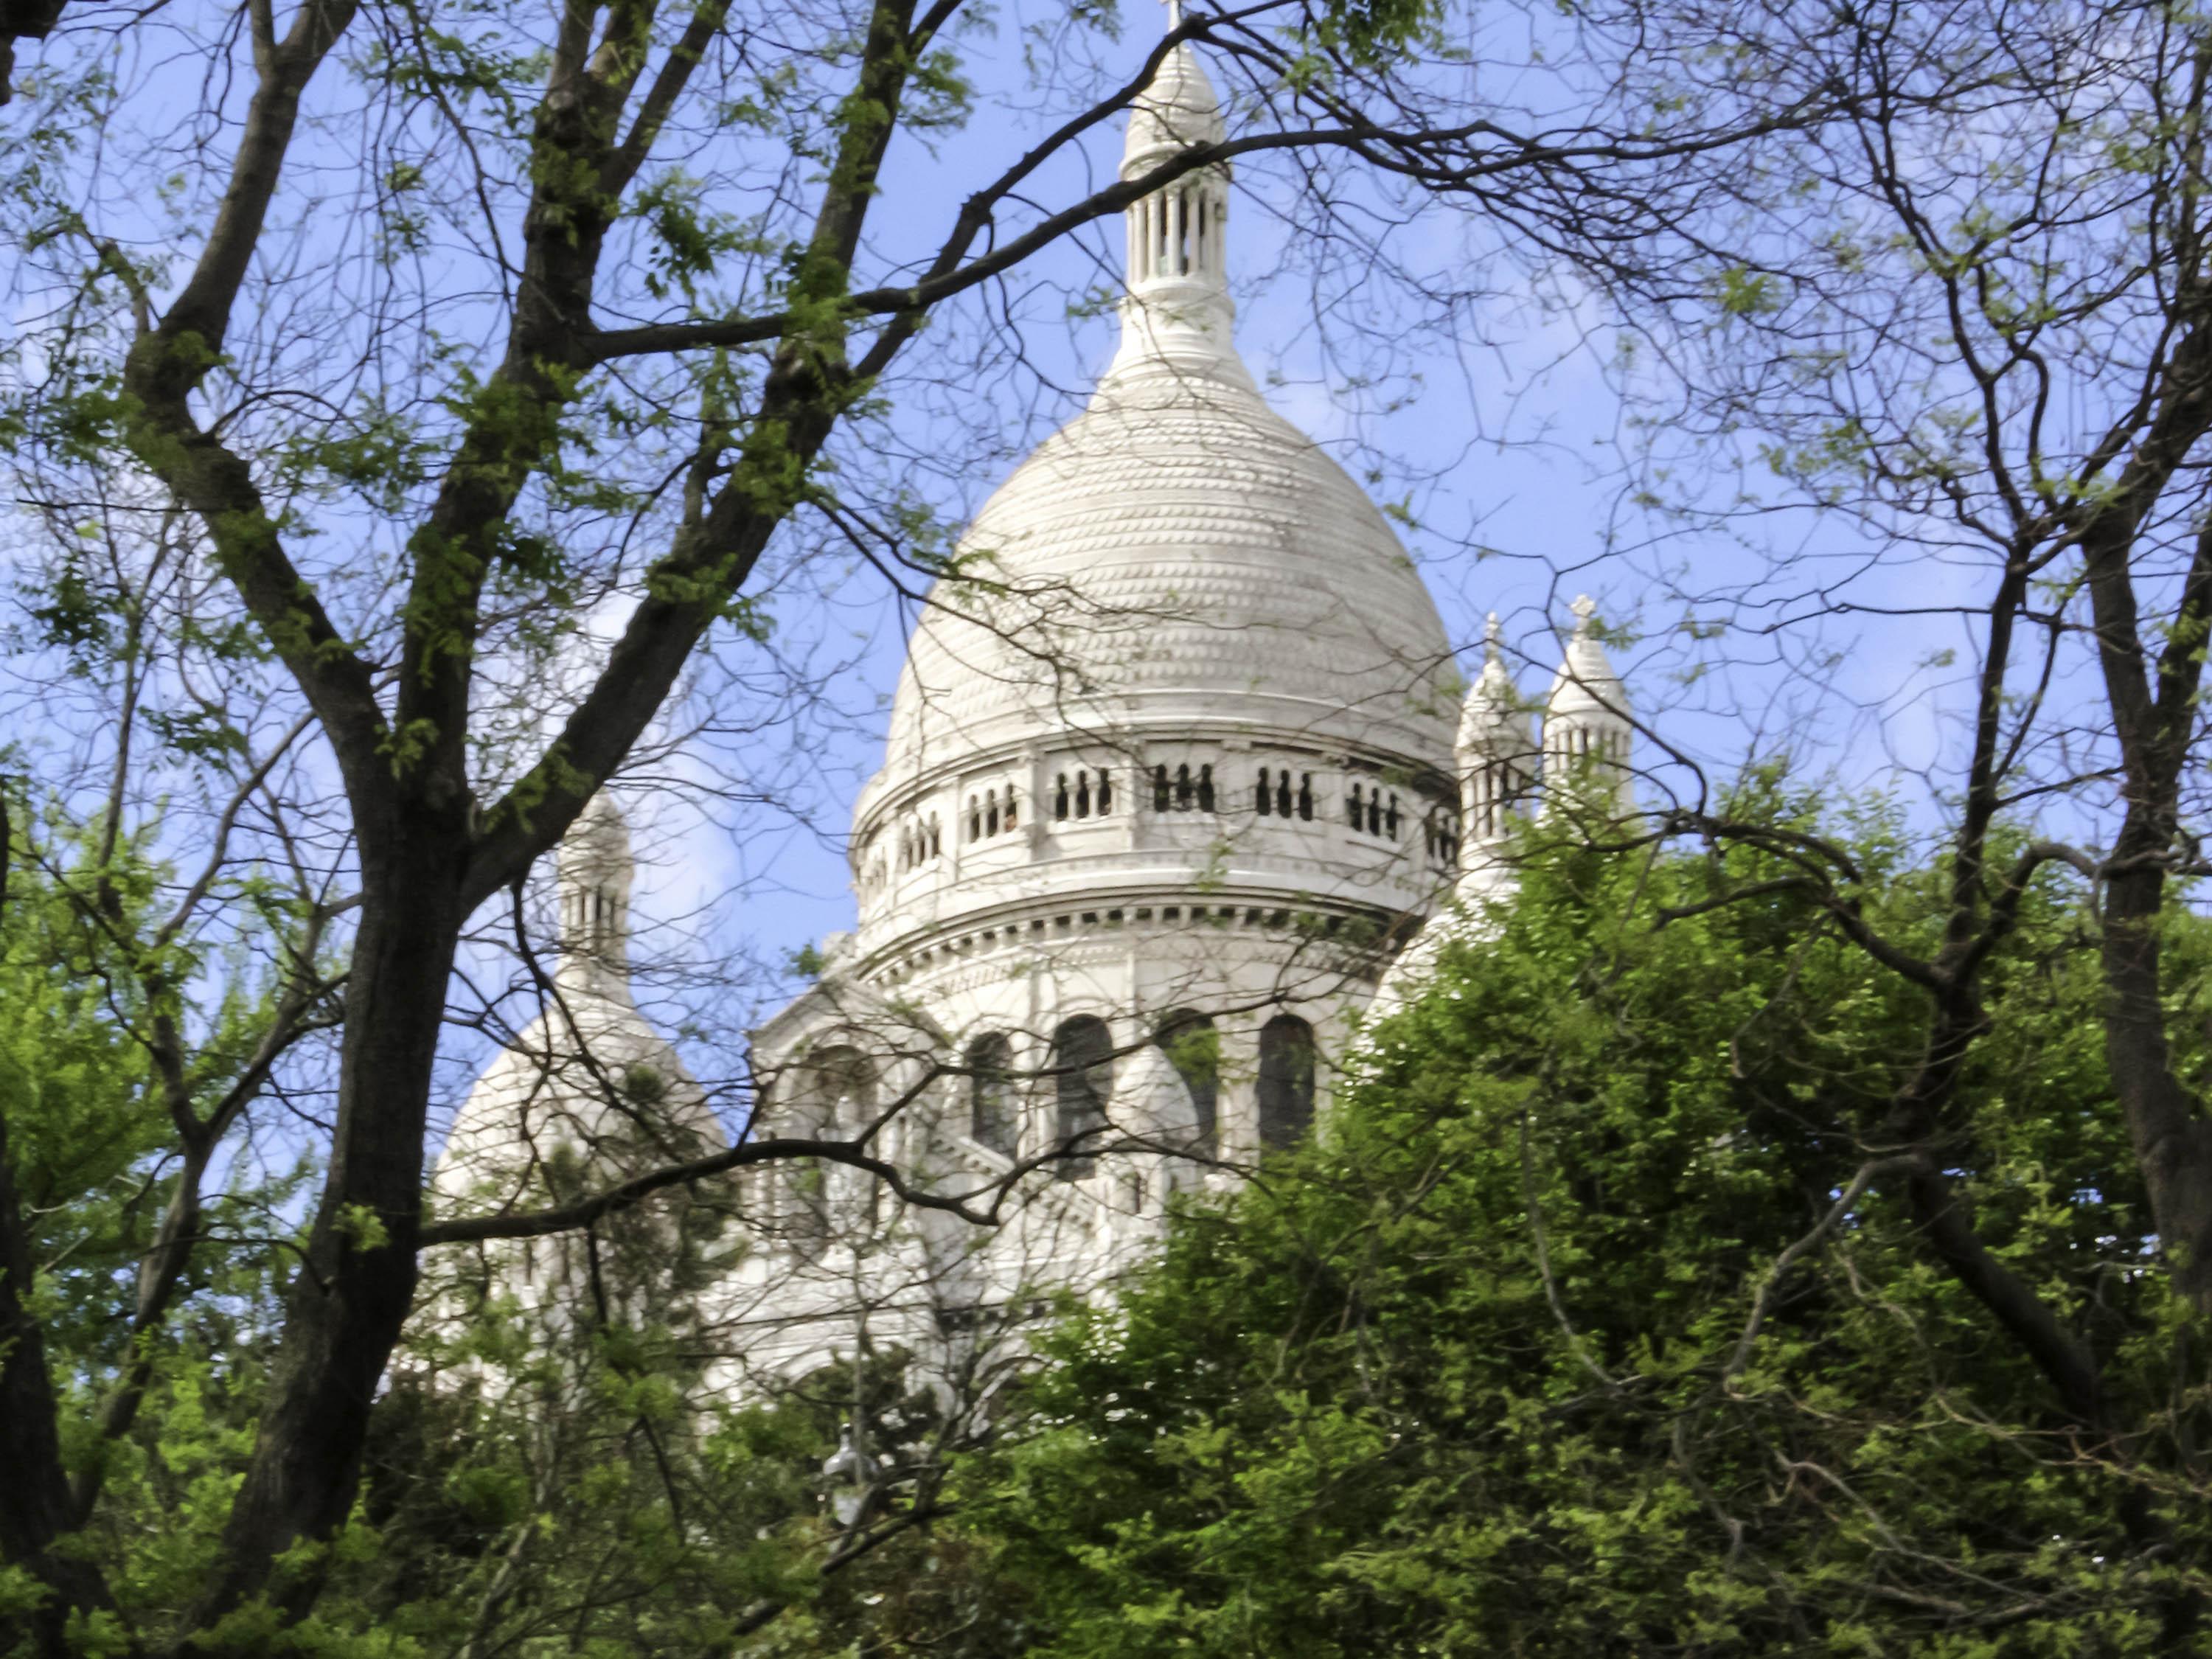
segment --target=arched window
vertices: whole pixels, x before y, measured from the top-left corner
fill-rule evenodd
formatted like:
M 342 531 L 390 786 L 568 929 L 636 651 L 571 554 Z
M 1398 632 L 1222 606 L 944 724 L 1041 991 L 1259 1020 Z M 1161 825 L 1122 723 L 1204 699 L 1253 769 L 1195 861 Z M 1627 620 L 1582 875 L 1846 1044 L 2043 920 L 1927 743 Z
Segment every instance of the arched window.
M 1055 820 L 1063 822 L 1070 816 L 1070 795 L 1066 775 L 1062 773 L 1056 775 L 1056 779 L 1054 811 Z
M 1270 772 L 1267 767 L 1261 767 L 1258 772 L 1258 781 L 1255 795 L 1255 809 L 1258 815 L 1266 817 L 1271 813 L 1273 797 L 1270 784 Z
M 1171 1063 L 1191 1096 L 1197 1121 L 1196 1149 L 1210 1152 L 1215 1146 L 1219 1072 L 1219 1044 L 1212 1018 L 1195 1011 L 1178 1010 L 1162 1019 L 1152 1039 Z
M 1091 800 L 1088 770 L 1078 770 L 1075 799 L 1075 814 L 1079 818 L 1089 817 Z
M 816 1050 L 802 1065 L 794 1120 L 780 1126 L 781 1133 L 830 1139 L 852 1138 L 872 1125 L 877 1111 L 877 1073 L 872 1060 L 855 1047 L 838 1046 Z M 786 1166 L 791 1170 L 793 1231 L 802 1245 L 819 1245 L 842 1227 L 875 1223 L 879 1191 L 872 1176 L 828 1164 L 795 1161 Z M 860 1201 L 840 1212 L 834 1201 L 841 1193 Z
M 802 1122 L 790 1130 L 801 1134 L 851 1135 L 872 1119 L 876 1101 L 876 1071 L 868 1056 L 856 1048 L 841 1045 L 816 1051 L 804 1064 Z
M 982 835 L 982 819 L 978 797 L 971 794 L 969 799 L 969 839 L 972 842 L 981 839 Z
M 1194 786 L 1190 768 L 1187 763 L 1177 766 L 1176 773 L 1175 806 L 1178 811 L 1188 811 L 1193 803 Z
M 1096 800 L 1096 808 L 1098 814 L 1104 817 L 1111 807 L 1112 792 L 1110 772 L 1103 769 L 1098 775 Z
M 1351 786 L 1347 801 L 1349 823 L 1356 831 L 1364 828 L 1364 811 L 1361 786 L 1356 782 Z
M 994 788 L 987 791 L 985 795 L 984 829 L 986 836 L 995 836 L 1000 830 L 1000 820 L 997 790 Z
M 1153 808 L 1157 812 L 1169 810 L 1170 804 L 1169 769 L 1164 763 L 1155 766 L 1153 778 Z
M 1257 1086 L 1260 1134 L 1263 1146 L 1271 1149 L 1291 1146 L 1306 1133 L 1313 1119 L 1316 1093 L 1315 1048 L 1310 1025 L 1295 1016 L 1284 1013 L 1268 1021 L 1261 1032 Z
M 967 1062 L 969 1071 L 969 1133 L 975 1141 L 1008 1158 L 1016 1156 L 1019 1139 L 1018 1103 L 1012 1075 L 1012 1045 L 1004 1035 L 990 1034 L 976 1040 L 969 1048 Z
M 1302 779 L 1297 799 L 1297 816 L 1304 821 L 1311 821 L 1314 816 L 1314 799 L 1312 774 L 1301 774 Z
M 1209 812 L 1214 811 L 1216 804 L 1214 785 L 1210 763 L 1200 767 L 1197 787 L 1197 804 L 1200 810 Z
M 1092 1016 L 1078 1016 L 1062 1023 L 1054 1034 L 1052 1047 L 1056 1100 L 1055 1133 L 1060 1145 L 1074 1148 L 1079 1155 L 1061 1159 L 1055 1171 L 1061 1180 L 1089 1177 L 1096 1167 L 1095 1151 L 1107 1121 L 1105 1107 L 1111 1093 L 1113 1040 L 1106 1023 Z

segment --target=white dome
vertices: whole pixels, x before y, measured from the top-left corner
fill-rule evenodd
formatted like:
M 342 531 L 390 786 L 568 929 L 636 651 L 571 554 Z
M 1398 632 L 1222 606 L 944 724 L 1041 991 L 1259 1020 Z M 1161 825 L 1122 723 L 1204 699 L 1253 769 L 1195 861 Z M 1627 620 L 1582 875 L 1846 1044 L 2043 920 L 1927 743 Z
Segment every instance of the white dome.
M 856 805 L 854 846 L 860 972 L 895 974 L 940 942 L 996 936 L 1018 910 L 1025 929 L 1178 915 L 1189 902 L 1255 919 L 1321 914 L 1390 926 L 1425 909 L 1447 863 L 1457 675 L 1436 606 L 1382 514 L 1336 461 L 1268 406 L 1231 343 L 1226 170 L 1215 165 L 1185 174 L 1128 208 L 1130 277 L 1121 349 L 1085 410 L 1040 446 L 985 504 L 960 544 L 961 575 L 940 582 L 908 646 L 881 769 Z M 1221 118 L 1195 58 L 1171 52 L 1133 112 L 1125 174 L 1164 145 L 1217 135 Z
M 1361 752 L 1380 750 L 1446 769 L 1452 746 L 1452 656 L 1431 598 L 1380 513 L 1335 462 L 1267 406 L 1257 392 L 1225 377 L 1161 373 L 1111 380 L 1084 413 L 1044 443 L 988 501 L 962 544 L 976 573 L 1004 586 L 994 594 L 960 582 L 917 629 L 897 693 L 881 786 L 895 787 L 980 750 L 1069 729 L 1111 735 L 1194 719 L 1234 721 Z
M 987 752 L 1070 734 L 1113 743 L 1203 724 L 1449 771 L 1454 675 L 1450 650 L 1430 595 L 1382 514 L 1342 468 L 1267 404 L 1230 342 L 1226 168 L 1201 168 L 1129 209 L 1129 283 L 1121 349 L 1086 410 L 1036 450 L 983 507 L 960 547 L 971 580 L 941 584 L 912 641 L 895 705 L 884 769 L 860 804 L 862 822 L 883 795 Z M 1121 175 L 1137 177 L 1186 146 L 1218 142 L 1225 130 L 1212 87 L 1188 43 L 1176 45 L 1133 102 Z

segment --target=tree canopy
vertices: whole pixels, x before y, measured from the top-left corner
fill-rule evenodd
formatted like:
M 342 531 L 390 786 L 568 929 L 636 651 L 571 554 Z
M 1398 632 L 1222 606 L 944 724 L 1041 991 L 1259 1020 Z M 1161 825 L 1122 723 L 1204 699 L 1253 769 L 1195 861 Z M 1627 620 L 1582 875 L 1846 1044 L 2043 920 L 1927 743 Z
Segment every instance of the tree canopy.
M 1745 850 L 1596 853 L 1555 840 L 1529 851 L 1518 894 L 1467 931 L 1417 1002 L 1376 1027 L 1366 1066 L 1313 1138 L 1233 1198 L 1182 1213 L 1159 1265 L 1060 1332 L 1006 1442 L 961 1476 L 962 1524 L 1030 1604 L 1049 1654 L 2144 1653 L 2194 1650 L 2208 1570 L 2199 1385 L 2102 1062 L 2096 958 L 2079 906 L 2046 882 L 1988 973 L 1990 1034 L 1974 1049 L 1937 1145 L 1907 1153 L 1879 1140 L 1897 1078 L 1916 1062 L 1922 994 L 1875 963 L 1796 891 L 1759 890 L 1785 866 Z M 2094 1356 L 2094 1399 L 2075 1400 L 1960 1282 L 1883 1171 L 1920 1154 L 1941 1158 L 1978 1232 Z M 1847 830 L 1868 916 L 1908 939 L 1940 927 L 1941 878 L 1899 863 L 1891 825 L 1873 813 Z M 2192 921 L 2170 935 L 2179 999 L 2201 1011 L 2210 939 Z
M 1033 1399 L 1046 1434 L 976 1476 L 973 1534 L 1070 1650 L 1262 1631 L 1291 1652 L 1398 1617 L 1407 1643 L 1599 1640 L 1672 1643 L 2142 1644 L 2194 1628 L 2199 1326 L 2212 1306 L 2212 1124 L 2202 1097 L 2203 661 L 2212 626 L 2212 244 L 2204 233 L 2212 29 L 2186 6 L 1618 0 L 1569 8 L 1286 0 L 1186 10 L 1139 51 L 1088 0 L 1007 18 L 969 3 L 479 0 L 433 16 L 409 0 L 0 0 L 12 77 L 0 159 L 12 335 L 0 359 L 0 431 L 14 490 L 0 1044 L 0 1632 L 44 1656 L 391 1640 L 607 1640 L 635 1589 L 663 1646 L 730 1639 L 791 1560 L 844 1547 L 780 1473 L 734 1462 L 670 1318 L 564 1327 L 568 1441 L 501 1441 L 505 1394 L 423 1397 L 394 1362 L 461 1249 L 552 1237 L 588 1252 L 663 1193 L 740 1215 L 748 1166 L 791 1159 L 896 1184 L 885 1118 L 850 1136 L 750 1137 L 738 950 L 695 948 L 685 1012 L 717 1009 L 726 1149 L 604 1184 L 599 1164 L 538 1170 L 495 1214 L 434 1215 L 425 1180 L 458 1082 L 554 995 L 532 872 L 599 790 L 639 776 L 758 840 L 820 757 L 809 721 L 848 689 L 835 641 L 854 580 L 898 607 L 991 594 L 989 562 L 955 556 L 948 514 L 1059 393 L 1044 337 L 1109 305 L 1115 216 L 1198 167 L 1269 168 L 1323 328 L 1404 361 L 1465 348 L 1484 307 L 1540 296 L 1574 319 L 1598 312 L 1635 437 L 1610 467 L 1625 526 L 1604 547 L 1536 549 L 1551 579 L 1612 559 L 1607 633 L 1655 680 L 1726 707 L 1732 747 L 1643 711 L 1644 823 L 1560 813 L 1584 845 L 1531 845 L 1522 901 L 1384 1042 L 1322 1138 L 1237 1202 L 1188 1218 L 1158 1276 L 1064 1342 Z M 1954 631 L 1857 712 L 1923 792 L 1902 829 L 1845 829 L 1730 791 L 1738 765 L 1828 737 L 1840 663 L 1935 617 Z M 1229 134 L 1121 179 L 1097 166 L 1149 73 L 1178 42 L 1202 42 L 1237 106 Z M 1440 203 L 1532 273 L 1495 283 L 1419 234 Z M 448 1530 L 398 1583 L 364 1566 L 378 1516 Z M 736 1540 L 749 1524 L 762 1553 L 650 1579 L 668 1538 Z M 573 1528 L 534 1600 L 499 1578 L 544 1546 L 551 1517 Z M 469 1448 L 458 1510 L 418 1466 L 441 1435 Z M 579 1489 L 507 1500 L 582 1455 L 616 1472 Z M 827 1455 L 806 1401 L 781 1448 Z M 627 1589 L 580 1590 L 595 1541 Z M 1469 1492 L 1492 1519 L 1445 1543 Z

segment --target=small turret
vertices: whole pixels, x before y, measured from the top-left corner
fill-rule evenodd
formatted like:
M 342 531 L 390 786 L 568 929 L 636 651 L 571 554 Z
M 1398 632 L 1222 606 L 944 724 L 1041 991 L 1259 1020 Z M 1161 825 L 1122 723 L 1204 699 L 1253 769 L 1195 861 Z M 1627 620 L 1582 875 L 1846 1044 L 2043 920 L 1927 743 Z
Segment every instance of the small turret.
M 1558 805 L 1562 790 L 1577 786 L 1589 792 L 1588 805 L 1603 811 L 1625 813 L 1633 810 L 1630 770 L 1633 732 L 1632 713 L 1625 687 L 1595 633 L 1595 601 L 1579 595 L 1571 607 L 1577 621 L 1546 700 L 1542 734 L 1543 776 L 1547 804 Z
M 566 987 L 627 992 L 629 972 L 629 902 L 635 865 L 629 831 L 620 811 L 603 790 L 589 800 L 559 846 L 556 863 L 560 918 L 561 980 Z
M 1493 611 L 1486 621 L 1484 665 L 1464 704 L 1455 744 L 1464 830 L 1462 861 L 1464 866 L 1509 833 L 1511 821 L 1532 793 L 1537 748 L 1532 717 L 1504 660 L 1499 619 Z

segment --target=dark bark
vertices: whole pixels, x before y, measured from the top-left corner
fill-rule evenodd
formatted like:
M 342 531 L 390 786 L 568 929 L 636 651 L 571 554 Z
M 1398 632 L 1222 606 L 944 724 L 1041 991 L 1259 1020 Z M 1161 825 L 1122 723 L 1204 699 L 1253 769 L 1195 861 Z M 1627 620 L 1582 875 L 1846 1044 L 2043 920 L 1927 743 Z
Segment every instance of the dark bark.
M 260 1593 L 294 1615 L 313 1600 L 320 1576 L 313 1567 L 277 1577 L 275 1558 L 299 1543 L 325 1539 L 343 1520 L 354 1499 L 374 1398 L 412 1302 L 416 1279 L 428 1105 L 453 956 L 465 915 L 459 890 L 467 845 L 464 811 L 433 812 L 416 804 L 365 813 L 358 807 L 364 895 L 352 957 L 331 1165 L 303 1260 L 287 1300 L 284 1329 L 253 1455 L 225 1529 L 221 1565 L 189 1625 L 198 1631 Z
M 0 107 L 10 100 L 15 44 L 19 39 L 44 39 L 59 21 L 65 0 L 0 0 Z
M 768 491 L 763 479 L 803 479 L 843 410 L 850 388 L 842 326 L 784 343 L 728 486 L 659 565 L 649 596 L 544 769 L 560 778 L 540 811 L 497 813 L 484 840 L 473 840 L 465 741 L 475 629 L 493 534 L 540 458 L 543 436 L 528 423 L 471 431 L 426 526 L 412 545 L 416 570 L 393 730 L 422 737 L 406 753 L 393 753 L 363 726 L 329 731 L 344 768 L 362 863 L 362 903 L 349 977 L 332 1160 L 303 1263 L 295 1277 L 255 1452 L 226 1528 L 221 1567 L 188 1622 L 190 1646 L 226 1614 L 262 1596 L 290 1618 L 311 1606 L 322 1576 L 311 1552 L 301 1566 L 277 1566 L 285 1552 L 325 1539 L 343 1522 L 356 1490 L 374 1397 L 411 1306 L 418 1273 L 428 1095 L 457 940 L 471 911 L 556 841 L 659 708 L 689 653 L 743 582 L 800 490 Z M 827 283 L 844 283 L 905 88 L 908 8 L 877 9 L 854 103 L 874 115 L 853 120 L 808 249 Z M 535 343 L 574 333 L 590 294 L 598 229 L 571 235 L 556 224 L 535 248 L 507 362 L 515 383 L 549 420 L 561 395 Z M 569 9 L 539 139 L 601 155 L 627 86 L 563 80 L 584 58 L 571 26 L 589 9 Z M 267 576 L 276 544 L 241 464 L 211 468 L 237 493 L 249 541 L 240 574 Z M 194 439 L 179 396 L 167 412 L 188 447 Z M 334 653 L 320 650 L 295 672 L 323 673 Z
M 2126 805 L 2123 823 L 2106 867 L 2102 938 L 2107 1060 L 2163 1246 L 2179 1291 L 2202 1312 L 2212 1312 L 2212 1129 L 2194 1092 L 2174 1071 L 2166 1032 L 2160 930 L 2181 833 L 2180 782 L 2195 744 L 2208 619 L 2212 617 L 2212 526 L 2200 532 L 2174 616 L 2164 621 L 2165 642 L 2154 670 L 2148 662 L 2133 563 L 2142 525 L 2192 449 L 2212 428 L 2212 326 L 2201 323 L 2182 336 L 2167 364 L 2159 404 L 2111 495 L 2080 529 L 2100 666 L 2121 757 Z

